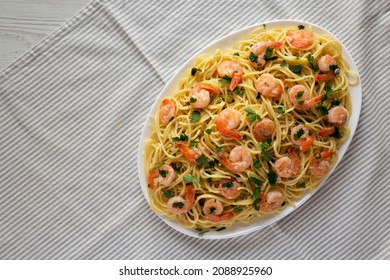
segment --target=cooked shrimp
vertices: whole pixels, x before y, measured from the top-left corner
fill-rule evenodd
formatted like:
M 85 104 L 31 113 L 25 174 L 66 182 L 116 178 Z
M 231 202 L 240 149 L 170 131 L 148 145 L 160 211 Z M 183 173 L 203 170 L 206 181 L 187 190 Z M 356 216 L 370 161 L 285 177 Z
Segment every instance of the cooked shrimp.
M 269 137 L 271 137 L 276 127 L 273 121 L 267 118 L 265 118 L 258 122 L 256 123 L 252 129 L 253 135 L 258 142 L 262 142 L 266 141 Z
M 226 179 L 222 179 L 219 184 L 219 189 L 221 193 L 225 198 L 230 199 L 234 199 L 238 197 L 241 193 L 242 192 L 238 189 L 240 185 L 239 184 L 237 181 L 228 180 Z
M 277 48 L 282 46 L 283 44 L 282 42 L 270 41 L 268 42 L 260 42 L 252 46 L 251 50 L 249 51 L 251 52 L 257 56 L 257 61 L 253 62 L 252 60 L 251 63 L 253 67 L 257 67 L 259 66 L 261 67 L 265 65 L 266 61 L 264 58 L 267 48 Z
M 152 169 L 149 173 L 148 180 L 149 188 L 153 190 L 160 184 L 164 186 L 167 186 L 171 184 L 176 177 L 176 175 L 173 168 L 169 165 L 166 164 L 159 167 Z
M 331 81 L 334 77 L 334 73 L 332 72 L 327 72 L 329 73 L 317 74 L 315 77 L 315 81 L 323 82 L 326 81 Z
M 197 160 L 201 154 L 201 153 L 198 149 L 194 148 L 190 148 L 184 144 L 180 142 L 179 141 L 176 145 L 182 153 L 186 159 L 187 159 L 191 162 L 195 163 L 196 162 L 196 158 Z
M 194 205 L 195 198 L 195 194 L 194 189 L 191 185 L 187 185 L 186 188 L 185 198 L 184 198 L 180 196 L 175 196 L 169 199 L 167 205 L 167 210 L 172 213 L 178 215 L 185 213 L 191 210 Z
M 218 74 L 221 78 L 227 76 L 231 78 L 230 86 L 230 90 L 233 91 L 237 86 L 239 84 L 244 73 L 242 67 L 238 62 L 230 60 L 225 60 L 218 66 L 217 70 Z
M 300 150 L 304 152 L 308 150 L 313 143 L 314 141 L 314 137 L 310 135 L 311 133 L 309 129 L 304 125 L 299 125 L 297 126 L 296 126 L 291 129 L 290 138 L 293 143 L 299 146 L 300 146 Z
M 337 62 L 336 61 L 332 56 L 328 55 L 325 55 L 321 57 L 318 62 L 319 70 L 323 72 L 327 72 L 331 71 L 330 66 L 332 65 L 337 66 Z
M 239 173 L 245 171 L 252 163 L 252 156 L 249 150 L 246 146 L 238 146 L 234 148 L 230 151 L 229 157 L 226 153 L 220 152 L 218 153 L 221 163 L 231 172 L 235 173 Z
M 212 222 L 220 222 L 226 220 L 228 220 L 234 216 L 234 212 L 229 212 L 222 214 L 223 212 L 223 205 L 220 201 L 213 199 L 209 199 L 204 203 L 203 210 L 204 214 L 205 214 L 207 219 Z
M 330 135 L 335 133 L 335 128 L 333 127 L 328 127 L 326 128 L 325 128 L 317 132 L 317 135 L 320 136 Z
M 279 207 L 283 204 L 284 200 L 284 196 L 280 191 L 276 190 L 270 190 L 265 196 L 265 198 L 263 194 L 260 194 L 261 201 L 260 201 L 259 205 L 261 210 L 265 212 L 269 212 Z
M 288 93 L 290 102 L 294 105 L 296 109 L 308 109 L 315 106 L 322 98 L 322 95 L 319 95 L 313 98 L 309 99 L 309 92 L 305 86 L 301 85 L 296 85 L 291 88 L 290 89 Z
M 340 127 L 344 126 L 349 116 L 349 114 L 347 110 L 342 106 L 335 106 L 329 110 L 327 118 L 328 118 L 328 122 L 329 122 L 336 126 Z
M 312 160 L 310 163 L 309 169 L 312 175 L 315 177 L 319 178 L 325 176 L 329 171 L 331 167 L 331 166 L 328 160 L 325 160 L 330 157 L 335 153 L 332 151 L 325 151 L 323 152 L 322 152 L 314 158 Z
M 195 99 L 196 101 L 191 103 L 191 107 L 201 109 L 209 105 L 210 101 L 210 93 L 217 93 L 216 89 L 208 85 L 201 83 L 197 83 L 194 87 L 191 92 L 191 98 Z
M 318 60 L 319 69 L 321 72 L 325 72 L 322 74 L 318 74 L 315 76 L 315 80 L 318 81 L 329 81 L 333 79 L 334 77 L 334 71 L 329 67 L 333 66 L 337 66 L 337 62 L 332 56 L 328 55 L 324 55 Z
M 276 160 L 274 164 L 274 168 L 276 173 L 279 177 L 285 178 L 289 178 L 297 174 L 299 170 L 300 164 L 300 159 L 296 151 L 291 150 L 290 148 L 288 151 L 288 156 L 285 156 Z
M 262 75 L 257 79 L 255 83 L 255 87 L 258 92 L 264 96 L 269 97 L 277 97 L 281 95 L 283 91 L 280 80 L 275 78 L 273 75 L 267 73 Z
M 238 133 L 232 130 L 239 126 L 241 120 L 240 119 L 240 115 L 238 111 L 234 109 L 229 108 L 225 108 L 219 115 L 216 120 L 216 126 L 218 131 L 225 136 L 232 138 L 238 139 L 242 139 L 242 136 Z
M 175 102 L 169 99 L 165 99 L 162 101 L 163 105 L 160 109 L 159 117 L 160 119 L 161 124 L 165 125 L 168 124 L 171 119 L 175 116 L 176 112 L 176 106 Z
M 312 45 L 313 43 L 313 35 L 311 31 L 307 30 L 291 30 L 286 33 L 286 37 L 290 44 L 297 49 L 305 49 Z

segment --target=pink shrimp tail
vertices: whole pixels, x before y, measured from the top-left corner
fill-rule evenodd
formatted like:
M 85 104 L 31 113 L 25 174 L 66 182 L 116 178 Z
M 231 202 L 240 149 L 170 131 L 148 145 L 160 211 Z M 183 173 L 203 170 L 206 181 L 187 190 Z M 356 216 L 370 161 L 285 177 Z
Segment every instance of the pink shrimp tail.
M 216 214 L 207 215 L 207 219 L 212 222 L 218 222 L 231 219 L 234 216 L 234 212 L 229 212 L 225 213 L 221 215 L 214 215 Z
M 230 91 L 233 91 L 237 86 L 240 82 L 241 81 L 242 73 L 234 73 L 232 79 L 230 83 Z
M 322 74 L 317 74 L 315 77 L 315 81 L 323 82 L 326 81 L 331 81 L 334 77 L 334 73 L 332 72 L 328 72 L 330 73 Z

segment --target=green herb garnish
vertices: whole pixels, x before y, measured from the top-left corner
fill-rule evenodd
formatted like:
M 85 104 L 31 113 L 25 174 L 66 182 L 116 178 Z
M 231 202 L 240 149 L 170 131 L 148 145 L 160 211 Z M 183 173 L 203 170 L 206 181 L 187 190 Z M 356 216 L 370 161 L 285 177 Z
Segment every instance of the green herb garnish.
M 244 208 L 243 206 L 236 206 L 233 208 L 233 212 L 237 213 L 242 211 Z
M 180 209 L 184 207 L 184 203 L 182 202 L 174 202 L 172 206 L 174 208 L 180 208 Z
M 323 117 L 324 116 L 328 115 L 328 108 L 322 105 L 319 106 L 315 108 L 320 112 L 320 113 Z
M 319 69 L 318 63 L 317 62 L 311 54 L 310 53 L 307 57 L 307 59 L 313 70 L 318 71 Z
M 234 183 L 232 182 L 222 182 L 222 187 L 227 188 L 232 188 L 234 185 Z
M 275 172 L 271 170 L 270 170 L 267 175 L 270 183 L 273 187 L 276 183 L 277 177 Z
M 196 147 L 199 142 L 197 141 L 191 141 L 190 144 L 191 147 Z
M 222 147 L 216 146 L 216 151 L 219 152 L 222 150 Z
M 197 99 L 193 97 L 190 98 L 190 103 L 193 103 L 197 101 Z
M 331 105 L 337 106 L 340 105 L 340 100 L 336 99 L 338 100 L 333 100 L 331 103 Z
M 278 107 L 277 110 L 278 113 L 281 114 L 285 113 L 285 109 L 282 107 Z
M 342 137 L 342 135 L 341 135 L 338 127 L 335 127 L 335 132 L 329 136 L 332 137 L 333 137 L 337 139 L 341 139 Z
M 247 116 L 250 121 L 253 122 L 257 119 L 257 120 L 261 121 L 261 117 L 251 109 L 249 108 L 245 108 L 244 111 L 247 112 Z
M 256 158 L 253 160 L 253 167 L 258 168 L 262 167 L 261 166 L 260 160 Z
M 264 60 L 268 61 L 269 60 L 275 60 L 279 57 L 275 56 L 272 56 L 273 50 L 273 48 L 269 48 L 269 46 L 266 50 L 265 54 L 264 55 Z
M 296 95 L 295 97 L 297 101 L 298 100 L 302 97 L 302 96 L 304 93 L 304 91 L 299 91 Z
M 252 176 L 248 178 L 248 181 L 256 185 L 262 186 L 261 185 L 265 182 L 255 177 Z
M 160 169 L 159 172 L 160 175 L 164 178 L 166 178 L 167 174 L 168 176 L 168 171 Z
M 188 140 L 188 136 L 184 134 L 180 135 L 180 137 L 173 137 L 172 140 L 173 142 L 177 142 L 180 141 L 184 142 Z
M 272 160 L 272 155 L 268 152 L 268 148 L 271 146 L 271 142 L 267 140 L 271 140 L 270 138 L 266 140 L 268 141 L 266 142 L 259 142 L 259 144 L 261 148 L 261 152 L 264 157 L 264 160 L 268 162 Z
M 183 175 L 183 179 L 186 183 L 190 183 L 199 184 L 200 180 L 193 177 L 194 176 L 189 175 L 185 175 L 184 177 Z
M 256 198 L 253 203 L 252 205 L 256 211 L 259 211 L 260 210 L 259 203 L 261 202 L 261 198 Z
M 300 128 L 297 133 L 296 132 L 293 136 L 294 140 L 298 140 L 300 137 L 304 135 L 304 130 L 301 128 Z
M 219 82 L 227 84 L 231 84 L 230 83 L 232 79 L 232 78 L 226 75 L 222 78 L 218 80 L 220 81 Z
M 160 163 L 156 163 L 153 168 L 153 169 L 156 168 L 163 166 L 165 163 L 166 162 L 158 162 Z
M 286 59 L 285 61 L 284 59 L 280 65 L 282 67 L 286 67 L 287 65 Z
M 164 196 L 168 198 L 172 198 L 174 196 L 174 192 L 170 191 L 163 191 Z
M 201 69 L 194 67 L 191 69 L 191 75 L 194 76 L 195 75 L 197 71 L 202 72 Z
M 252 52 L 250 52 L 249 56 L 249 60 L 252 62 L 257 62 L 258 58 L 258 56 Z
M 300 30 L 302 30 L 306 27 L 303 25 L 299 25 L 298 28 Z
M 196 159 L 196 162 L 201 165 L 207 167 L 209 167 L 209 164 L 207 159 L 205 155 L 202 154 L 201 156 Z
M 330 64 L 329 69 L 335 73 L 333 74 L 338 74 L 340 71 L 339 67 L 337 66 L 339 65 L 331 65 Z
M 251 194 L 251 199 L 254 200 L 259 196 L 261 192 L 261 188 L 259 187 L 255 188 L 255 189 L 252 195 Z
M 244 91 L 243 89 L 239 89 L 237 86 L 233 91 L 234 94 L 241 96 L 243 95 Z
M 305 182 L 301 182 L 303 183 L 299 184 L 299 188 L 305 188 L 306 186 L 305 187 Z
M 302 65 L 289 65 L 289 69 L 294 73 L 297 74 L 301 74 Z
M 205 131 L 209 136 L 211 134 L 212 130 L 210 129 L 206 129 Z
M 190 119 L 190 122 L 195 122 L 199 121 L 201 117 L 201 113 L 198 111 L 193 111 Z

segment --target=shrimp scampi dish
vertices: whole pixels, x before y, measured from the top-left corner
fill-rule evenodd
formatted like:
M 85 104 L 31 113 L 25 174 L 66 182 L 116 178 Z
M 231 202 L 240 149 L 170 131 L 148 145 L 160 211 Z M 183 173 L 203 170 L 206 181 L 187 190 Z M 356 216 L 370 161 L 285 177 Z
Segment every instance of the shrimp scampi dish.
M 244 40 L 236 42 L 230 49 L 218 50 L 211 54 L 203 54 L 194 60 L 193 66 L 182 79 L 176 91 L 162 99 L 154 118 L 151 137 L 146 140 L 144 153 L 145 163 L 144 167 L 151 209 L 163 216 L 176 220 L 185 227 L 201 231 L 222 230 L 238 223 L 249 223 L 258 217 L 277 213 L 288 207 L 294 207 L 294 201 L 317 188 L 321 181 L 328 175 L 338 158 L 338 150 L 350 133 L 348 123 L 352 108 L 349 88 L 357 84 L 359 77 L 351 70 L 347 61 L 342 55 L 342 45 L 329 34 L 316 34 L 309 25 L 299 26 L 269 29 L 265 26 L 253 30 Z

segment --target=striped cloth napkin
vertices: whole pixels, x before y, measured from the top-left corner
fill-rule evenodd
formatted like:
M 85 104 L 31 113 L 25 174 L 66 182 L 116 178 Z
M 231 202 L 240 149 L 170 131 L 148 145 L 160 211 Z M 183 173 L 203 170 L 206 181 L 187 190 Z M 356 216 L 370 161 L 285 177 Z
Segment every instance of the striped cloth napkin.
M 147 1 L 93 1 L 66 24 L 32 49 L 0 74 L 0 259 L 267 259 L 390 259 L 390 204 L 389 149 L 389 122 L 390 96 L 387 92 L 389 73 L 389 53 L 390 1 L 347 1 L 329 0 L 319 6 L 317 1 L 235 1 L 231 0 L 217 1 Z M 168 226 L 150 210 L 141 191 L 136 169 L 136 154 L 141 128 L 151 105 L 166 82 L 187 59 L 211 42 L 240 28 L 270 20 L 287 18 L 309 21 L 324 27 L 336 35 L 350 51 L 360 71 L 363 90 L 362 112 L 356 134 L 346 155 L 328 181 L 305 205 L 273 225 L 246 236 L 225 240 L 195 239 L 177 232 Z

